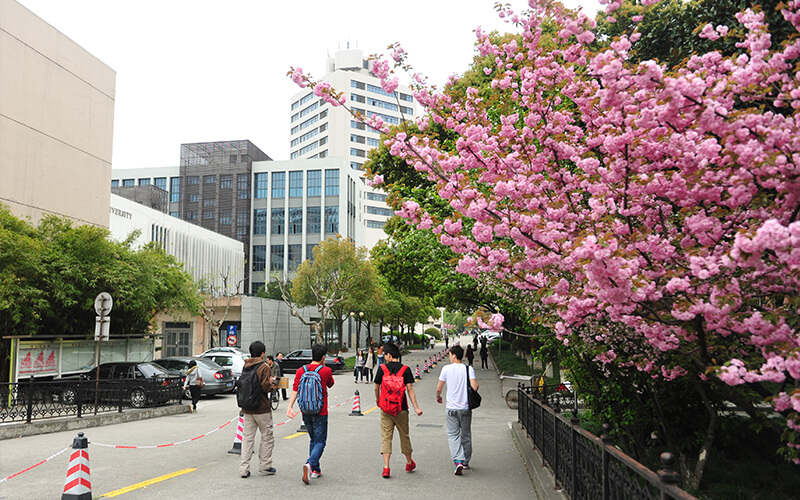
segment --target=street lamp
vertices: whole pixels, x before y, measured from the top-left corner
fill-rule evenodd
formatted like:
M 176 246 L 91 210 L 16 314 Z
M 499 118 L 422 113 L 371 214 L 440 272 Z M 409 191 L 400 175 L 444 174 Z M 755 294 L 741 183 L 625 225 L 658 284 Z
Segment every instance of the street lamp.
M 356 353 L 360 347 L 360 330 L 361 322 L 364 316 L 364 312 L 359 312 L 357 318 L 355 312 L 350 312 L 351 318 L 356 319 L 357 323 L 356 338 L 355 351 L 356 349 Z

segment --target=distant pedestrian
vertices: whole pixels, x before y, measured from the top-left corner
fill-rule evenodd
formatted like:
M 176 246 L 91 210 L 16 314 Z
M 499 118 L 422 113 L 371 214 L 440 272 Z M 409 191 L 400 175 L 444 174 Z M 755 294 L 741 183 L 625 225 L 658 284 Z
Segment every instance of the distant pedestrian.
M 488 349 L 485 343 L 484 342 L 480 349 L 481 367 L 482 370 L 488 370 Z
M 478 349 L 478 335 L 476 332 L 473 337 L 473 350 L 477 351 Z
M 199 369 L 195 360 L 190 360 L 189 365 L 184 382 L 184 390 L 189 389 L 191 396 L 191 401 L 190 413 L 198 411 L 196 406 L 200 397 L 203 381 L 199 374 Z
M 409 433 L 409 412 L 406 394 L 407 392 L 417 416 L 421 416 L 423 412 L 418 405 L 413 387 L 414 377 L 409 367 L 398 362 L 399 352 L 396 345 L 388 345 L 384 353 L 386 361 L 376 373 L 374 386 L 376 402 L 381 409 L 380 425 L 381 431 L 381 452 L 384 464 L 382 477 L 390 478 L 390 461 L 394 429 L 397 428 L 401 446 L 401 452 L 406 456 L 406 473 L 414 470 L 416 465 L 412 457 L 412 448 Z
M 449 335 L 445 333 L 444 338 L 446 349 L 449 349 Z
M 446 428 L 451 455 L 455 466 L 455 475 L 462 475 L 463 469 L 468 469 L 472 455 L 471 432 L 471 418 L 472 414 L 469 408 L 466 383 L 469 383 L 476 392 L 479 388 L 473 367 L 464 367 L 462 360 L 465 351 L 459 346 L 454 346 L 449 353 L 450 364 L 444 366 L 441 370 L 438 384 L 436 388 L 436 399 L 438 403 L 442 404 L 442 388 L 447 384 Z
M 364 358 L 363 351 L 357 351 L 355 358 L 354 373 L 355 383 L 358 383 L 359 377 L 363 378 L 363 374 Z
M 472 345 L 468 345 L 467 347 L 466 356 L 469 366 L 473 366 L 474 356 L 474 351 Z
M 282 366 L 283 358 L 284 354 L 282 352 L 278 352 L 275 357 L 275 361 L 279 368 L 280 377 L 283 378 L 284 374 Z M 287 388 L 281 388 L 282 396 L 283 400 L 285 401 L 289 399 L 287 393 Z
M 376 367 L 379 368 L 384 362 L 384 347 L 382 343 L 378 348 L 376 352 Z
M 260 341 L 255 341 L 249 345 L 250 358 L 245 361 L 241 380 L 248 380 L 247 371 L 256 370 L 255 376 L 252 380 L 260 386 L 260 400 L 254 409 L 242 408 L 244 426 L 242 440 L 241 461 L 239 469 L 239 473 L 242 478 L 250 477 L 250 463 L 254 450 L 256 429 L 261 433 L 259 452 L 259 472 L 266 475 L 274 475 L 277 471 L 272 465 L 272 455 L 274 446 L 273 421 L 269 396 L 276 386 L 269 366 L 265 361 L 265 345 Z M 247 391 L 244 387 L 239 386 L 239 391 Z
M 319 343 L 312 346 L 312 362 L 298 369 L 295 374 L 292 395 L 288 404 L 287 415 L 292 420 L 297 414 L 293 409 L 294 404 L 298 399 L 298 393 L 301 389 L 301 381 L 303 393 L 299 405 L 310 440 L 309 451 L 309 457 L 303 467 L 302 481 L 309 485 L 309 478 L 317 478 L 321 476 L 320 459 L 326 445 L 328 429 L 328 389 L 334 386 L 334 381 L 331 369 L 323 364 L 328 350 L 325 345 Z M 318 411 L 303 409 L 304 404 L 316 402 L 315 394 L 308 394 L 310 388 L 318 389 L 321 393 L 322 402 Z M 316 372 L 316 377 L 310 374 Z M 318 386 L 315 377 L 319 381 Z
M 367 382 L 372 382 L 373 378 L 374 358 L 373 349 L 368 347 L 366 360 L 363 368 L 365 377 L 367 378 Z

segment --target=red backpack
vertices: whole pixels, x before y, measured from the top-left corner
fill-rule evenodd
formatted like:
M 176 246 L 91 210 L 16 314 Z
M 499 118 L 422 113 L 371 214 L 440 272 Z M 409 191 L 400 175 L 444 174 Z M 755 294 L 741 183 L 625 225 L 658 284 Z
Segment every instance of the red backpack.
M 405 364 L 396 374 L 392 374 L 385 363 L 380 366 L 383 370 L 380 394 L 378 405 L 381 410 L 390 415 L 397 415 L 402 409 L 402 403 L 405 398 L 406 385 L 403 376 L 405 371 L 408 367 Z

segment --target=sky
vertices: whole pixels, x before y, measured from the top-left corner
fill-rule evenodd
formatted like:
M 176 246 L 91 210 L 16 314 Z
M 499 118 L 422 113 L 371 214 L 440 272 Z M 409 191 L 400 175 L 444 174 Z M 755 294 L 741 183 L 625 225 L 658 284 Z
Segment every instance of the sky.
M 393 3 L 370 0 L 305 0 L 293 2 L 267 0 L 18 0 L 20 3 L 117 72 L 112 165 L 113 169 L 178 166 L 181 143 L 239 140 L 249 140 L 276 161 L 289 158 L 290 98 L 300 89 L 285 75 L 293 65 L 316 77 L 323 76 L 327 55 L 348 47 L 362 49 L 365 55 L 385 52 L 388 45 L 400 41 L 414 69 L 428 76 L 430 84 L 442 85 L 451 74 L 461 74 L 469 65 L 474 53 L 475 27 L 504 32 L 516 30 L 497 16 L 493 0 L 405 0 Z M 594 13 L 600 8 L 597 0 L 567 0 L 564 5 Z M 526 7 L 527 1 L 507 0 L 519 12 Z

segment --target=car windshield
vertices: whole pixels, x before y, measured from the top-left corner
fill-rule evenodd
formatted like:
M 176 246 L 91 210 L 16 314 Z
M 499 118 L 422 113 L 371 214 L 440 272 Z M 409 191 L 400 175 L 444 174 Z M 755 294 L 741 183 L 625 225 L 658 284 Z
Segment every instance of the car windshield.
M 149 378 L 157 376 L 169 376 L 171 375 L 169 371 L 159 365 L 154 363 L 148 362 L 138 364 L 137 366 L 140 371 L 145 377 Z
M 210 359 L 204 358 L 195 358 L 197 364 L 211 370 L 219 370 L 224 368 L 219 364 Z

